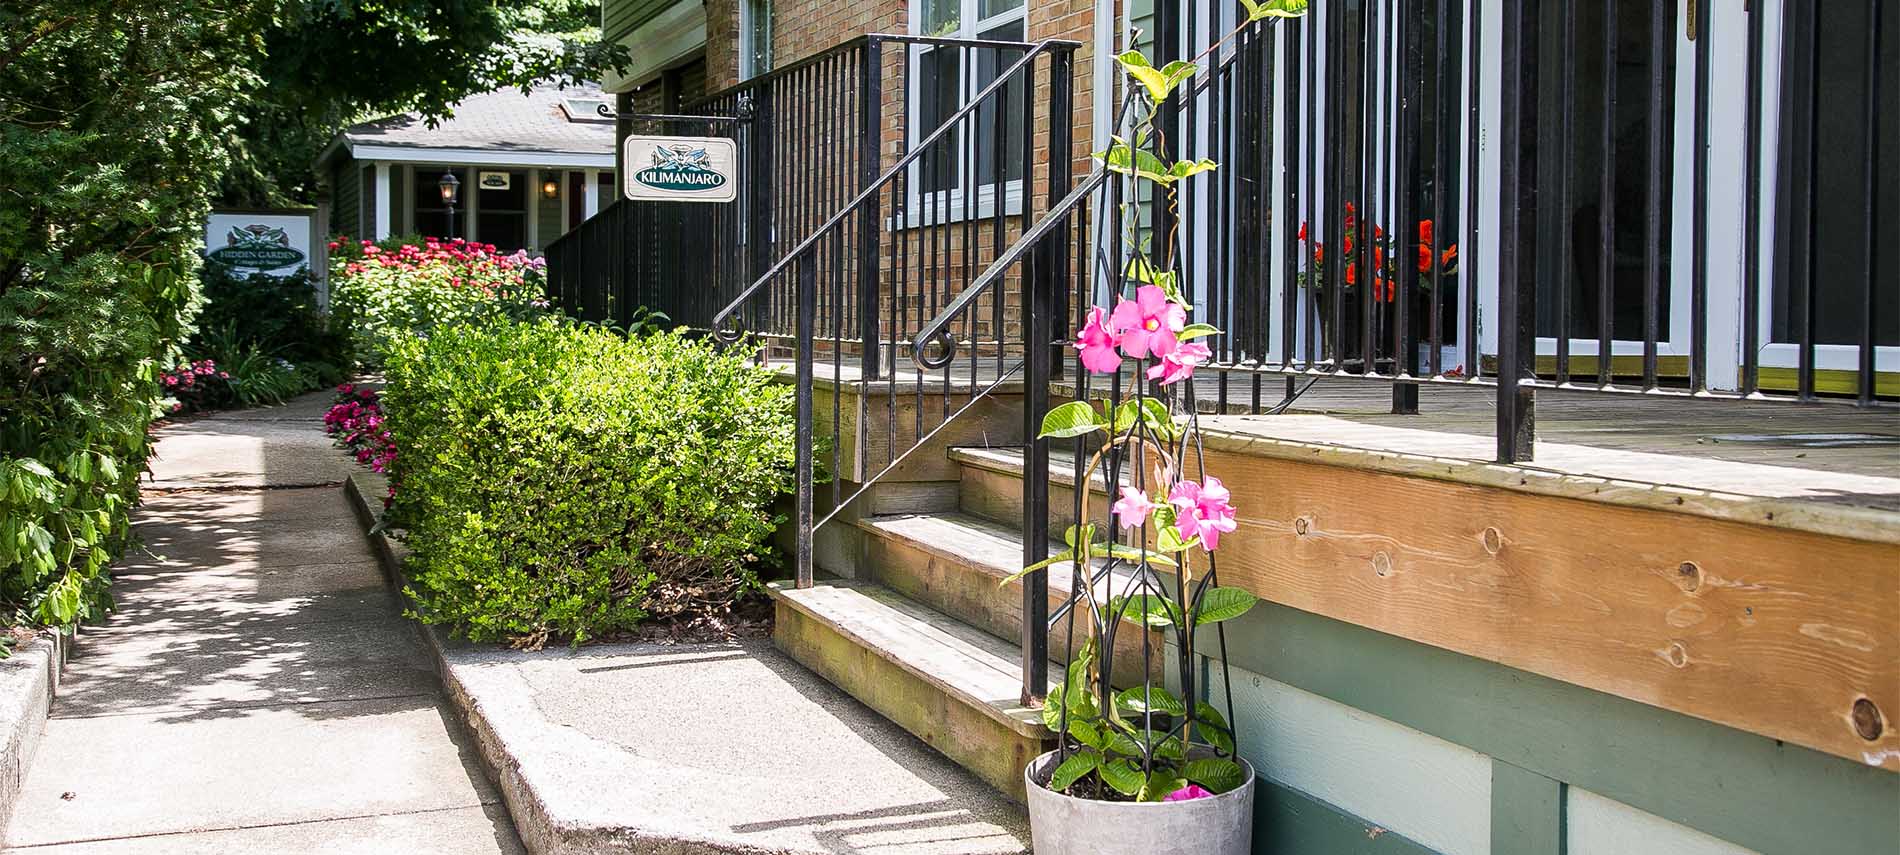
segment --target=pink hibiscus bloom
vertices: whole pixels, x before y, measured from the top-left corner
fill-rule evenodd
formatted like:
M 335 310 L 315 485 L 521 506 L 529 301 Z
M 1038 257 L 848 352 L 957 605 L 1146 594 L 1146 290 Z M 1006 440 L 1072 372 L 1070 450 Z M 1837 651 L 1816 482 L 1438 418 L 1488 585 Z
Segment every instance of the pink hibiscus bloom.
M 1163 352 L 1177 343 L 1176 335 L 1185 327 L 1186 317 L 1185 309 L 1169 300 L 1165 292 L 1158 286 L 1145 285 L 1138 288 L 1135 301 L 1123 300 L 1116 307 L 1110 319 L 1113 328 L 1122 331 L 1121 346 L 1127 356 L 1139 359 L 1148 357 L 1150 353 Z
M 1220 534 L 1237 530 L 1235 510 L 1229 502 L 1231 495 L 1218 478 L 1209 475 L 1203 484 L 1185 480 L 1176 484 L 1170 493 L 1169 502 L 1177 509 L 1176 526 L 1179 536 L 1185 541 L 1200 537 L 1204 548 L 1211 552 L 1217 548 Z
M 1162 385 L 1170 385 L 1191 376 L 1196 366 L 1203 364 L 1211 358 L 1211 350 L 1207 345 L 1194 341 L 1176 342 L 1164 351 L 1157 351 L 1158 361 L 1150 367 L 1146 375 L 1150 380 L 1157 380 Z
M 1145 492 L 1130 486 L 1121 486 L 1120 491 L 1120 499 L 1113 504 L 1112 509 L 1117 518 L 1120 527 L 1126 529 L 1136 529 L 1144 526 L 1148 518 L 1160 505 L 1152 501 Z
M 1165 801 L 1170 802 L 1212 797 L 1214 793 L 1195 784 L 1191 783 L 1163 797 Z
M 1115 351 L 1120 340 L 1110 322 L 1108 312 L 1100 307 L 1092 307 L 1089 312 L 1088 319 L 1083 328 L 1078 331 L 1075 347 L 1080 353 L 1080 359 L 1085 368 L 1094 373 L 1113 373 L 1120 368 L 1122 357 Z

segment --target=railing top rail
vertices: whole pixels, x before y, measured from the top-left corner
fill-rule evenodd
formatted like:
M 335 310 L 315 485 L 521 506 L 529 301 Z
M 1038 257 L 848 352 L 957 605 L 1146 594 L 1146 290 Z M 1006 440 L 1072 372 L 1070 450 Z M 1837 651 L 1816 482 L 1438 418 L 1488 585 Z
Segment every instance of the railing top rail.
M 1073 51 L 1081 47 L 1081 42 L 1070 40 L 1048 40 L 1044 42 L 1027 42 L 955 38 L 883 33 L 867 33 L 855 37 L 705 96 L 685 105 L 684 110 L 697 109 L 727 97 L 758 88 L 787 76 L 811 65 L 865 46 L 872 42 L 892 42 L 928 46 L 964 46 L 994 48 L 1012 48 L 1028 50 L 1045 44 L 1056 50 Z
M 883 191 L 884 187 L 917 160 L 959 123 L 973 114 L 993 95 L 1009 84 L 1011 78 L 1042 54 L 1057 51 L 1068 53 L 1080 46 L 1073 40 L 1049 39 L 1028 45 L 1023 56 L 997 74 L 995 79 L 924 138 L 911 146 L 907 154 L 828 218 L 749 285 L 711 320 L 712 334 L 722 342 L 730 343 L 738 339 L 739 332 L 728 333 L 724 328 L 726 322 L 766 284 L 778 276 L 794 261 L 812 249 L 826 235 L 855 213 L 864 203 Z M 947 43 L 981 47 L 1020 47 L 1026 43 L 976 40 L 939 40 Z M 923 38 L 892 36 L 893 39 Z

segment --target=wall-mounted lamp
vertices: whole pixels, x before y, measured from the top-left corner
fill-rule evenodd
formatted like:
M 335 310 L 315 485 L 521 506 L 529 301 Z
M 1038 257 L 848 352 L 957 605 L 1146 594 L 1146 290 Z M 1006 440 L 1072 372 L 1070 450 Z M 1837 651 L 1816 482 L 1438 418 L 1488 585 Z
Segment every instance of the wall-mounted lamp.
M 546 198 L 553 199 L 558 198 L 559 194 L 559 182 L 550 179 L 544 182 L 541 189 L 543 194 Z
M 454 238 L 455 214 L 455 209 L 460 181 L 453 172 L 445 172 L 438 181 L 438 187 L 446 207 L 447 237 Z

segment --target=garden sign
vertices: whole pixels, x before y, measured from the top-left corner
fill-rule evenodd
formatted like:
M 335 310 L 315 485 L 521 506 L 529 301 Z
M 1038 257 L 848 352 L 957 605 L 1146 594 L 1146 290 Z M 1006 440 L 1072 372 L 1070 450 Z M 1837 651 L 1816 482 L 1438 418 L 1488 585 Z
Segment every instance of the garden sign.
M 626 197 L 635 200 L 655 201 L 732 202 L 736 197 L 736 146 L 733 140 L 722 138 L 635 135 L 628 137 L 623 144 L 623 161 L 627 166 L 623 184 Z

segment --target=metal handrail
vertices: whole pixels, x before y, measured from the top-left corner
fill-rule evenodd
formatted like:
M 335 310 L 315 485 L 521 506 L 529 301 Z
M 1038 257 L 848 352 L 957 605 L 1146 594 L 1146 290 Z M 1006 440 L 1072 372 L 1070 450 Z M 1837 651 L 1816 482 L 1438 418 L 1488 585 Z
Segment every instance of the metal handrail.
M 792 262 L 809 252 L 821 239 L 873 198 L 961 121 L 969 117 L 995 93 L 1009 84 L 1011 78 L 1042 54 L 1053 51 L 1073 52 L 1081 46 L 1081 42 L 1061 39 L 1048 39 L 1035 43 L 925 37 L 874 35 L 865 38 L 942 46 L 963 46 L 985 48 L 1018 48 L 1027 50 L 1025 55 L 1006 69 L 999 72 L 994 80 L 962 107 L 942 122 L 937 129 L 915 144 L 908 153 L 870 185 L 841 207 L 804 239 L 783 256 L 712 318 L 710 325 L 715 338 L 725 344 L 735 343 L 743 336 L 743 330 L 726 330 L 725 324 L 769 282 L 785 271 Z
M 1004 277 L 1013 266 L 1057 229 L 1068 222 L 1068 217 L 1096 190 L 1106 183 L 1112 172 L 1099 168 L 1049 210 L 1003 254 L 997 257 L 971 285 L 961 291 L 912 341 L 912 358 L 920 367 L 931 370 L 943 368 L 953 361 L 958 345 L 949 327 L 955 318 L 975 302 L 990 285 Z M 943 344 L 943 353 L 938 357 L 926 356 L 927 346 L 934 338 Z

